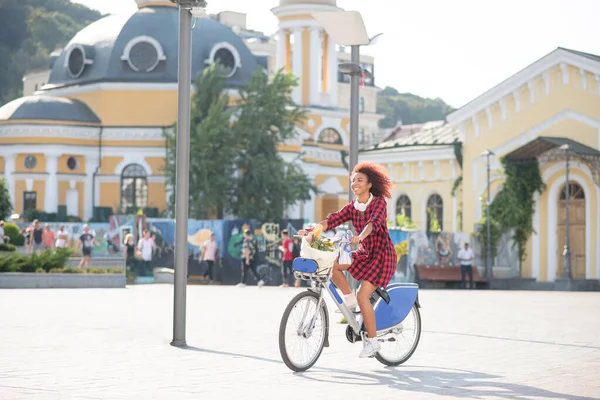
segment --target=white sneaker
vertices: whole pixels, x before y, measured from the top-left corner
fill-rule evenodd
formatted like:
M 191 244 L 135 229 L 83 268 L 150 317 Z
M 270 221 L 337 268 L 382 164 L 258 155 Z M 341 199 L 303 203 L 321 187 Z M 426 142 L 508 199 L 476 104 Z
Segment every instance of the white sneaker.
M 241 288 L 246 287 L 246 284 L 242 283 L 237 284 L 236 286 Z
M 258 287 L 262 287 L 264 285 L 264 281 L 262 279 L 258 281 L 257 285 Z
M 381 348 L 377 338 L 368 338 L 364 332 L 363 334 L 363 349 L 359 355 L 359 358 L 369 358 L 375 356 Z
M 354 293 L 351 293 L 347 295 L 344 295 L 343 302 L 350 310 L 351 312 L 355 312 L 358 304 L 357 299 Z M 336 309 L 335 312 L 337 313 L 341 313 L 340 309 Z

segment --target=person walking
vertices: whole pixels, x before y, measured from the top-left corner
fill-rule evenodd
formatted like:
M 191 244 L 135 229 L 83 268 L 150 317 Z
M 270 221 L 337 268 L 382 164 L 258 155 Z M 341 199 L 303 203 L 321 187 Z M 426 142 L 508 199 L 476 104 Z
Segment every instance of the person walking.
M 473 290 L 473 262 L 474 256 L 473 252 L 469 247 L 469 243 L 464 243 L 464 248 L 459 251 L 457 257 L 460 262 L 461 266 L 461 283 L 460 287 L 464 289 L 466 288 L 466 275 L 470 276 L 469 277 L 469 288 Z
M 292 265 L 294 258 L 294 242 L 289 236 L 287 229 L 283 229 L 281 232 L 282 244 L 280 247 L 282 254 L 282 283 L 280 287 L 289 287 L 288 278 L 291 274 L 293 276 Z
M 249 270 L 251 271 L 257 281 L 257 286 L 260 287 L 264 286 L 264 281 L 259 275 L 257 271 L 256 261 L 258 249 L 258 244 L 255 239 L 254 239 L 250 230 L 246 230 L 244 233 L 244 238 L 242 244 L 242 281 L 236 286 L 241 287 L 246 287 L 246 282 Z
M 69 238 L 70 238 L 69 234 L 65 229 L 65 227 L 62 223 L 59 227 L 59 229 L 56 234 L 56 239 L 55 248 L 58 249 L 60 248 L 63 249 L 67 247 L 69 243 Z
M 45 249 L 54 249 L 55 245 L 55 234 L 51 229 L 49 224 L 45 224 L 44 231 L 44 235 L 43 240 Z
M 137 246 L 141 253 L 140 270 L 142 276 L 152 276 L 152 261 L 153 251 L 156 247 L 155 240 L 155 236 L 151 236 L 151 232 L 147 229 L 143 229 L 143 236 L 138 242 Z
M 79 239 L 80 241 L 82 252 L 82 258 L 80 262 L 79 268 L 87 267 L 89 266 L 89 262 L 91 258 L 93 250 L 95 244 L 97 244 L 95 238 L 94 234 L 92 233 L 88 224 L 83 225 L 83 232 Z
M 36 219 L 34 223 L 32 234 L 32 253 L 42 252 L 44 249 L 44 240 L 45 234 L 44 230 L 38 220 Z
M 202 253 L 200 258 L 200 262 L 204 261 L 207 266 L 207 270 L 204 279 L 212 283 L 213 281 L 213 271 L 216 259 L 216 256 L 218 248 L 217 244 L 215 240 L 215 234 L 211 232 L 210 238 L 204 242 L 203 247 Z

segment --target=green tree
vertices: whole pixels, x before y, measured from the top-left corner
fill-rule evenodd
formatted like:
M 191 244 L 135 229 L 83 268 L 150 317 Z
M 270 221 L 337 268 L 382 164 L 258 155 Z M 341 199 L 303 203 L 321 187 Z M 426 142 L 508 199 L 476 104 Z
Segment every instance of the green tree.
M 241 218 L 275 219 L 283 217 L 288 207 L 300 201 L 308 201 L 317 190 L 297 164 L 285 161 L 278 152 L 278 146 L 297 135 L 296 126 L 306 118 L 306 111 L 298 107 L 291 98 L 292 89 L 297 85 L 297 80 L 290 75 L 279 71 L 270 81 L 264 70 L 258 69 L 247 84 L 240 92 L 241 98 L 236 111 L 237 120 L 233 128 L 241 142 L 240 152 L 237 164 L 239 173 L 237 179 L 234 206 L 234 213 Z
M 10 216 L 13 209 L 11 200 L 9 192 L 4 179 L 0 177 L 0 219 L 5 220 Z
M 297 135 L 295 128 L 306 114 L 291 99 L 291 92 L 296 82 L 291 76 L 280 72 L 270 81 L 264 72 L 258 70 L 244 88 L 240 89 L 240 99 L 234 107 L 229 107 L 230 99 L 223 93 L 227 82 L 220 67 L 213 66 L 204 70 L 195 83 L 196 92 L 192 104 L 190 150 L 190 218 L 202 219 L 215 217 L 222 218 L 230 212 L 241 218 L 283 218 L 286 208 L 302 200 L 308 200 L 317 190 L 297 164 L 286 162 L 279 154 L 278 146 Z M 176 126 L 171 130 L 164 130 L 168 145 L 166 171 L 169 186 L 176 187 Z M 173 195 L 169 202 L 169 208 L 173 213 L 175 200 Z
M 455 110 L 439 98 L 433 99 L 425 98 L 409 93 L 400 93 L 395 89 L 391 87 L 386 87 L 378 94 L 377 101 L 377 112 L 385 116 L 379 123 L 380 128 L 391 128 L 397 125 L 399 119 L 404 124 L 422 123 L 435 120 L 443 120 L 448 113 Z
M 22 79 L 23 75 L 33 70 L 48 68 L 50 54 L 58 47 L 64 46 L 79 31 L 92 22 L 100 18 L 100 14 L 96 11 L 81 5 L 72 3 L 68 0 L 0 0 L 0 106 L 20 96 L 22 92 Z
M 195 82 L 195 94 L 192 100 L 190 145 L 190 183 L 189 214 L 190 218 L 199 219 L 207 219 L 215 216 L 220 219 L 232 208 L 231 199 L 235 182 L 233 178 L 238 144 L 234 133 L 230 127 L 229 97 L 225 94 L 226 80 L 221 68 L 216 65 L 205 69 Z M 167 177 L 170 187 L 176 187 L 176 124 L 173 129 L 164 131 L 168 144 L 167 159 Z M 169 205 L 172 212 L 175 208 L 175 198 L 174 193 L 169 200 Z

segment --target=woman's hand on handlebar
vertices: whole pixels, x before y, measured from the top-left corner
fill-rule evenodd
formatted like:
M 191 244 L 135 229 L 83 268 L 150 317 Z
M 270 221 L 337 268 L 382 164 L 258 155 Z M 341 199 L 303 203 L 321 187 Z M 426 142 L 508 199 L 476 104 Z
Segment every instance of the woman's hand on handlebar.
M 356 244 L 360 244 L 362 241 L 362 239 L 360 235 L 355 235 L 357 236 L 352 236 L 351 241 L 350 239 L 351 244 L 355 245 Z

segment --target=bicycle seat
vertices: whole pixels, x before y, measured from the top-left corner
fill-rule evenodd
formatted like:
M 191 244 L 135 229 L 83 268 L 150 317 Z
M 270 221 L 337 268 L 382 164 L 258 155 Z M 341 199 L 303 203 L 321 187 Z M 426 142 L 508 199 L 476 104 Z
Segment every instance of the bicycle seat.
M 384 288 L 378 287 L 375 290 L 375 291 L 388 305 L 390 302 L 390 297 L 386 290 Z

